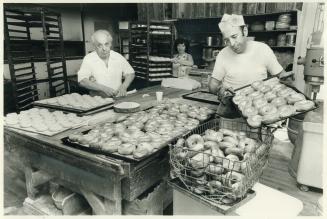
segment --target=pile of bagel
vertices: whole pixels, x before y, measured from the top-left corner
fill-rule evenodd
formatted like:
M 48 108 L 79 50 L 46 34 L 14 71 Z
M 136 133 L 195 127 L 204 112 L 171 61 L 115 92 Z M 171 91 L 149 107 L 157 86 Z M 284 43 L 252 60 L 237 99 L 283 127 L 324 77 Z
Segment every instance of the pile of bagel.
M 203 135 L 194 134 L 185 139 L 179 137 L 171 155 L 173 161 L 174 159 L 174 170 L 180 174 L 187 172 L 184 176 L 190 184 L 194 192 L 200 195 L 205 194 L 213 195 L 223 192 L 230 194 L 222 201 L 227 204 L 233 202 L 237 198 L 243 197 L 249 188 L 245 188 L 246 181 L 252 174 L 251 168 L 257 165 L 261 157 L 267 153 L 268 147 L 267 145 L 246 136 L 245 132 L 231 130 L 222 128 L 217 131 L 208 128 Z
M 16 128 L 23 129 L 27 131 L 31 131 L 43 134 L 53 134 L 58 133 L 69 128 L 75 127 L 86 121 L 88 118 L 87 116 L 81 117 L 76 116 L 76 114 L 71 113 L 65 114 L 61 111 L 53 111 L 51 112 L 47 109 L 32 108 L 28 110 L 22 111 L 19 114 L 15 113 L 11 113 L 7 114 L 4 120 L 5 125 Z
M 214 111 L 204 107 L 199 107 L 182 104 L 173 103 L 168 100 L 146 111 L 141 111 L 128 115 L 119 116 L 114 123 L 106 123 L 99 125 L 86 134 L 76 133 L 69 135 L 70 140 L 77 143 L 102 150 L 111 153 L 117 153 L 121 155 L 128 156 L 138 159 L 142 158 L 151 154 L 163 147 L 166 146 L 169 141 L 197 127 L 201 121 L 207 119 Z M 192 111 L 194 114 L 187 115 Z
M 110 98 L 104 98 L 100 96 L 95 96 L 93 97 L 89 95 L 83 94 L 85 95 L 81 95 L 77 93 L 72 93 L 70 94 L 65 94 L 61 96 L 37 101 L 39 103 L 52 105 L 57 106 L 66 107 L 76 109 L 88 110 L 102 105 L 112 103 L 114 99 Z
M 274 78 L 264 81 L 257 81 L 253 83 L 249 86 L 237 91 L 234 97 L 233 96 L 233 101 L 238 107 L 242 113 L 243 116 L 247 118 L 247 121 L 250 126 L 255 128 L 260 127 L 262 123 L 266 124 L 270 124 L 275 122 L 281 119 L 284 119 L 296 114 L 297 113 L 313 109 L 315 105 L 313 101 L 309 100 L 302 94 L 297 92 L 293 89 L 284 85 L 285 84 L 280 83 L 278 78 L 274 77 Z

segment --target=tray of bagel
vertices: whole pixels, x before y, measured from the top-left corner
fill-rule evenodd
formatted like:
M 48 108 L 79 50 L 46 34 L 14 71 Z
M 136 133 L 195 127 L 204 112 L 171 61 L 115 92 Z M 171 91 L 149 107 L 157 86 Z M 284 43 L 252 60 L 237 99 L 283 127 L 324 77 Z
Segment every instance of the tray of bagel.
M 57 97 L 41 100 L 35 101 L 33 105 L 39 107 L 47 108 L 57 110 L 62 110 L 60 111 L 75 113 L 79 115 L 85 115 L 90 114 L 93 112 L 97 112 L 101 109 L 107 109 L 114 105 L 114 100 L 111 98 L 104 98 L 99 96 L 81 95 L 77 93 L 70 93 L 72 94 L 67 94 Z
M 209 120 L 214 115 L 214 111 L 206 107 L 198 107 L 185 104 L 180 104 L 171 102 L 167 99 L 161 103 L 147 110 L 134 113 L 127 114 L 117 117 L 116 121 L 112 122 L 106 122 L 99 124 L 92 129 L 83 133 L 75 132 L 61 140 L 65 145 L 74 147 L 96 153 L 103 154 L 128 161 L 134 162 L 138 162 L 145 159 L 153 154 L 166 149 L 169 143 L 178 137 L 194 129 L 202 122 Z
M 232 100 L 236 107 L 246 119 L 248 124 L 252 127 L 260 127 L 264 125 L 269 125 L 286 119 L 292 116 L 297 115 L 316 109 L 319 106 L 313 101 L 295 88 L 282 83 L 281 83 L 277 77 L 274 77 L 269 79 L 258 81 L 244 87 L 235 90 L 235 95 Z
M 191 192 L 196 196 L 211 203 L 226 205 L 234 205 L 245 199 L 248 193 L 259 178 L 268 161 L 269 152 L 271 148 L 273 137 L 271 130 L 267 128 L 259 129 L 250 128 L 245 122 L 239 122 L 228 120 L 220 120 L 216 118 L 201 125 L 187 134 L 170 144 L 170 154 L 171 176 L 178 179 L 187 190 Z
M 22 111 L 18 114 L 14 113 L 8 113 L 4 119 L 4 125 L 7 127 L 21 130 L 30 132 L 44 135 L 51 136 L 58 134 L 67 130 L 77 128 L 85 124 L 88 120 L 88 116 L 79 117 L 75 114 L 71 113 L 64 113 L 61 111 L 53 111 L 51 112 L 47 109 L 43 109 L 33 108 L 28 110 Z
M 196 101 L 203 102 L 211 104 L 215 104 L 216 105 L 220 103 L 218 100 L 217 95 L 215 95 L 207 91 L 195 91 L 197 92 L 192 92 L 181 96 L 185 99 L 188 99 Z

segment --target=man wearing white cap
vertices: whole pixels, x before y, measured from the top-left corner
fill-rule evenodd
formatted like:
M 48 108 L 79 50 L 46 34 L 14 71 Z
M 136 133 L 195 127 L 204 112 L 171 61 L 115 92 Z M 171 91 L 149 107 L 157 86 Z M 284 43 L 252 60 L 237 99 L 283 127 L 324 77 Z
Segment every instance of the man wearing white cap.
M 219 22 L 219 27 L 222 33 L 224 42 L 227 46 L 223 49 L 220 52 L 217 56 L 211 79 L 209 83 L 209 91 L 218 95 L 218 97 L 224 96 L 227 88 L 236 89 L 251 83 L 255 81 L 264 79 L 268 77 L 268 75 L 278 75 L 284 71 L 270 47 L 264 43 L 253 41 L 248 41 L 247 39 L 248 31 L 242 15 L 238 15 L 232 14 L 233 15 L 224 14 L 220 23 Z
M 104 30 L 98 30 L 94 32 L 91 38 L 93 44 L 96 50 L 88 54 L 84 58 L 82 64 L 78 73 L 78 81 L 81 86 L 89 90 L 91 95 L 99 95 L 107 97 L 114 97 L 125 96 L 128 88 L 132 82 L 135 76 L 133 68 L 123 56 L 116 52 L 111 50 L 112 42 L 112 36 L 108 31 Z

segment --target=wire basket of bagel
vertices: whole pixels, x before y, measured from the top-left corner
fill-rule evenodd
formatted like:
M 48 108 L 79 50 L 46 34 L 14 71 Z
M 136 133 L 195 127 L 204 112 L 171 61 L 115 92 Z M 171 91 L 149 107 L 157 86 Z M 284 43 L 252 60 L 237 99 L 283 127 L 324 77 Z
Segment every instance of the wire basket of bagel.
M 273 135 L 270 128 L 252 128 L 243 121 L 221 120 L 216 118 L 199 126 L 183 137 L 178 139 L 170 145 L 170 154 L 171 178 L 178 178 L 180 182 L 187 190 L 208 201 L 217 204 L 228 205 L 232 205 L 240 201 L 246 197 L 247 193 L 258 180 L 268 160 L 268 156 L 273 140 Z

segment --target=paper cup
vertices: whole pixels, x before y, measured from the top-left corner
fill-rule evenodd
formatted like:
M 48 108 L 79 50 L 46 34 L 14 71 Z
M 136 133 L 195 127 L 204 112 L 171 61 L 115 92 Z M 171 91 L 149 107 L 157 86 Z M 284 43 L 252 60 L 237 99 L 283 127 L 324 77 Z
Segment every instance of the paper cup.
M 156 97 L 158 102 L 162 101 L 163 97 L 163 92 L 156 92 Z

